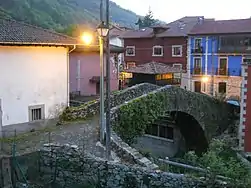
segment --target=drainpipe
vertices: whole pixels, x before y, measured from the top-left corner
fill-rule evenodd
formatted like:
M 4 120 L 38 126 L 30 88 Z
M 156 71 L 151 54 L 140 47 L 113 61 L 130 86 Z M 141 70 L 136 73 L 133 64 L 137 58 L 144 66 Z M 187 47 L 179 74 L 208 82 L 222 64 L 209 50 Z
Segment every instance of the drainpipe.
M 74 45 L 72 49 L 68 51 L 67 56 L 67 106 L 71 105 L 70 104 L 69 100 L 70 100 L 69 86 L 70 82 L 69 77 L 69 62 L 70 64 L 69 57 L 70 53 L 76 49 L 76 45 Z

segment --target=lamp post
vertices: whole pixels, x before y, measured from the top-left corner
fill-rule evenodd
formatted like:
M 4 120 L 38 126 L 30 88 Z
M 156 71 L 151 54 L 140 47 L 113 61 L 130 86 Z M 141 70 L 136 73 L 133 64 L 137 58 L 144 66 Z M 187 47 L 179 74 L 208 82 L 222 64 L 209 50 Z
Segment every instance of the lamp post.
M 104 131 L 105 127 L 104 116 L 104 38 L 107 36 L 109 29 L 104 23 L 103 20 L 98 27 L 97 30 L 97 31 L 99 35 L 99 39 L 100 55 L 100 141 L 103 142 L 104 140 Z

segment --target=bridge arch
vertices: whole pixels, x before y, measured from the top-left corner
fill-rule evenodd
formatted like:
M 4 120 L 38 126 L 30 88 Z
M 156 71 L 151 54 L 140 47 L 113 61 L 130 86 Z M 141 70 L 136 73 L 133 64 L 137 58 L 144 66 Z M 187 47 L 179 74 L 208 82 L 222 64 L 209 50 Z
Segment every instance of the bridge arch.
M 204 130 L 197 120 L 191 115 L 185 112 L 179 111 L 172 111 L 170 112 L 169 112 L 171 116 L 175 121 L 175 123 L 180 132 L 183 137 L 185 141 L 186 151 L 194 151 L 199 155 L 207 151 L 208 146 L 209 144 L 205 134 L 205 132 Z
M 233 120 L 233 110 L 230 105 L 203 94 L 191 92 L 174 86 L 165 86 L 154 91 L 136 98 L 112 109 L 111 112 L 111 124 L 115 131 L 117 131 L 121 137 L 127 141 L 132 140 L 132 138 L 143 134 L 145 129 L 148 124 L 156 120 L 162 116 L 167 112 L 178 112 L 180 116 L 189 117 L 191 122 L 196 120 L 197 123 L 190 123 L 198 126 L 193 128 L 199 132 L 203 130 L 206 140 L 205 145 L 210 141 L 212 137 L 220 134 L 226 129 Z

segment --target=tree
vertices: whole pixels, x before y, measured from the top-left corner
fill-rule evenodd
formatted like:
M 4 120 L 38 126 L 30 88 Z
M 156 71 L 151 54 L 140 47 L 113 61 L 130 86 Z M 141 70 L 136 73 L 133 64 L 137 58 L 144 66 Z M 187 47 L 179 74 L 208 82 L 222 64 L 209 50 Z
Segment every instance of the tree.
M 149 10 L 146 16 L 144 17 L 143 22 L 143 23 L 145 27 L 149 27 L 155 24 L 156 22 L 157 21 L 153 18 L 153 14 L 150 8 L 149 9 Z
M 135 25 L 138 25 L 139 29 L 141 29 L 145 26 L 143 26 L 143 22 L 141 18 L 139 18 L 137 22 L 136 21 Z
M 149 10 L 145 17 L 144 16 L 143 21 L 140 17 L 137 22 L 137 23 L 134 24 L 137 25 L 138 25 L 139 29 L 141 29 L 145 27 L 149 27 L 153 26 L 156 22 L 157 21 L 153 18 L 153 14 L 150 8 L 149 9 Z

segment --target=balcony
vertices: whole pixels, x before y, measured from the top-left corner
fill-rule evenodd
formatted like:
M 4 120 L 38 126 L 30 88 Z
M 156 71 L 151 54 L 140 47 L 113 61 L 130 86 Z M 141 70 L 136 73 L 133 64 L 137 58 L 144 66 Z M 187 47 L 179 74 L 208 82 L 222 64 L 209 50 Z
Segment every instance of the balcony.
M 251 52 L 251 47 L 241 46 L 222 46 L 224 47 L 220 47 L 218 50 L 219 53 L 244 53 Z
M 204 51 L 203 52 L 203 47 L 201 46 L 202 47 L 198 47 L 191 49 L 191 52 L 192 54 L 197 53 L 203 53 Z
M 216 71 L 216 75 L 221 76 L 241 76 L 241 68 L 217 68 Z
M 195 67 L 193 70 L 193 75 L 201 75 L 202 73 L 202 68 L 200 67 Z

